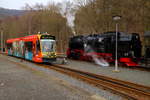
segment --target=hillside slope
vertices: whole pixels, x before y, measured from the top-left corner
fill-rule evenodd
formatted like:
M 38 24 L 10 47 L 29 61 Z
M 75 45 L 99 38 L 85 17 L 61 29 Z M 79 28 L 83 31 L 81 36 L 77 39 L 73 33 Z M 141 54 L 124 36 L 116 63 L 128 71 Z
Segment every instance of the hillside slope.
M 11 16 L 19 16 L 25 13 L 25 11 L 24 10 L 20 10 L 10 9 L 1 8 L 0 6 L 0 19 L 1 19 Z

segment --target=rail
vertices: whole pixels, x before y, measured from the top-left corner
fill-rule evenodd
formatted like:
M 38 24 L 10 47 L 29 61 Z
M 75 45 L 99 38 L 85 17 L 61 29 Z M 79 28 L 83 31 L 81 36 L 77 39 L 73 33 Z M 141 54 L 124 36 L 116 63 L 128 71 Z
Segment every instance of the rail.
M 52 69 L 58 71 L 62 73 L 67 74 L 73 77 L 75 77 L 79 79 L 83 80 L 100 88 L 105 88 L 103 89 L 111 90 L 113 92 L 123 96 L 130 99 L 137 100 L 150 100 L 150 87 L 137 84 L 129 82 L 116 79 L 111 78 L 109 77 L 98 75 L 91 73 L 78 70 L 69 68 L 63 67 L 60 65 L 54 65 L 50 66 L 46 65 L 39 65 L 50 69 Z

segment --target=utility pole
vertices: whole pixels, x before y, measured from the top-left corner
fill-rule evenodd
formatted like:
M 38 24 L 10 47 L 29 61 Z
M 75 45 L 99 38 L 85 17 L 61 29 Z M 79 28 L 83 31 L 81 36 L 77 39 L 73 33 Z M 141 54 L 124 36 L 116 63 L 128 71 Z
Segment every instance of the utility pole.
M 1 28 L 1 53 L 3 53 L 3 30 Z

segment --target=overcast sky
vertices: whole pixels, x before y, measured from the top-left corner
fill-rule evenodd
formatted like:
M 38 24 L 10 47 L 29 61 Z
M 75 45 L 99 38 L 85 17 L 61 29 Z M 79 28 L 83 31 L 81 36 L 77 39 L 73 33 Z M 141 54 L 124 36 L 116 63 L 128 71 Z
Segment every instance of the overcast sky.
M 21 9 L 26 3 L 30 5 L 33 5 L 37 3 L 41 3 L 45 5 L 50 2 L 57 2 L 55 3 L 66 1 L 66 0 L 0 0 L 0 7 L 12 9 Z M 74 1 L 72 0 L 67 0 L 69 1 Z

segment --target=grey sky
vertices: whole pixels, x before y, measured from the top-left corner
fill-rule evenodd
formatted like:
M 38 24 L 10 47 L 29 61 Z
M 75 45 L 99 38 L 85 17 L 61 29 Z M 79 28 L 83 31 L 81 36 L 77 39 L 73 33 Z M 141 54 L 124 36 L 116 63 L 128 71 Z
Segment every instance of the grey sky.
M 0 7 L 12 9 L 21 9 L 26 3 L 30 5 L 35 5 L 37 3 L 41 3 L 45 5 L 48 3 L 53 2 L 57 2 L 55 3 L 66 1 L 66 0 L 0 0 Z M 74 1 L 72 0 L 67 0 L 69 1 Z
M 36 4 L 37 3 L 41 3 L 39 4 L 43 3 L 41 4 L 46 5 L 49 3 L 54 3 L 52 2 L 59 3 L 63 3 L 65 1 L 69 1 L 73 2 L 75 0 L 0 0 L 0 7 L 4 8 L 13 9 L 18 9 L 18 10 L 22 9 L 25 5 L 26 4 L 28 4 L 32 6 Z M 71 26 L 75 25 L 73 24 L 74 16 L 69 14 L 68 16 L 67 14 L 68 24 Z

